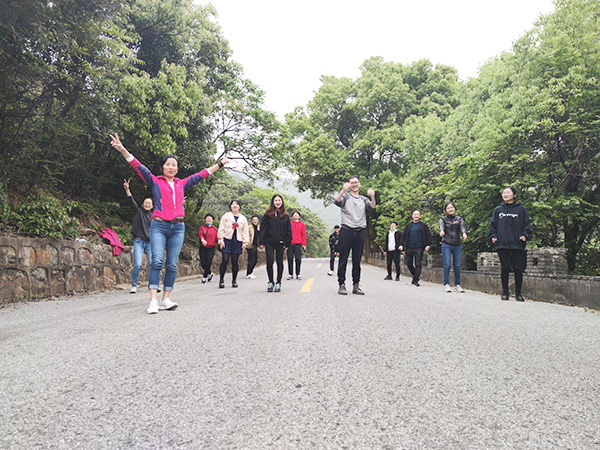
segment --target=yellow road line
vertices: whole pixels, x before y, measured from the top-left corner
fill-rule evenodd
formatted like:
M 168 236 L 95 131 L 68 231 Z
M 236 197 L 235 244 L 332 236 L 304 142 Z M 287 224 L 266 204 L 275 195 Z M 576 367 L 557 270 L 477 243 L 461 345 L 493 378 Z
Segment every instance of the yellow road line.
M 318 264 L 317 268 L 320 268 L 322 264 Z
M 309 278 L 302 287 L 300 292 L 310 292 L 310 290 L 314 281 L 314 278 Z

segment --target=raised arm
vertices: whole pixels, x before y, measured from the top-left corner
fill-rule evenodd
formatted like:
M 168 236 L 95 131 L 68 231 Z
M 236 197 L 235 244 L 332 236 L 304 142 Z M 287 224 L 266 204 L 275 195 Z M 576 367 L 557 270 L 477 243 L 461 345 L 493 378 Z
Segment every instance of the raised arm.
M 111 139 L 111 146 L 113 146 L 116 150 L 120 152 L 125 159 L 129 159 L 132 155 L 128 152 L 122 144 L 117 133 L 113 134 L 115 135 L 110 135 Z
M 373 189 L 369 188 L 367 192 L 368 194 L 371 198 L 371 208 L 373 208 L 373 210 L 376 206 L 375 193 Z

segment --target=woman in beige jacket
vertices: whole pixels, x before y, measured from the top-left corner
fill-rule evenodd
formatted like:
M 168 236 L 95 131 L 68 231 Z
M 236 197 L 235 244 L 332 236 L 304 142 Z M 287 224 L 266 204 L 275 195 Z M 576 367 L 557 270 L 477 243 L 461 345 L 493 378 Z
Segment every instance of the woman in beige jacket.
M 220 277 L 219 288 L 224 288 L 224 277 L 230 258 L 232 267 L 232 287 L 237 288 L 237 277 L 239 269 L 238 259 L 249 242 L 249 229 L 246 217 L 240 213 L 240 205 L 238 201 L 234 200 L 230 203 L 230 211 L 221 217 L 220 223 L 218 231 L 219 247 L 222 252 L 222 261 L 220 267 Z

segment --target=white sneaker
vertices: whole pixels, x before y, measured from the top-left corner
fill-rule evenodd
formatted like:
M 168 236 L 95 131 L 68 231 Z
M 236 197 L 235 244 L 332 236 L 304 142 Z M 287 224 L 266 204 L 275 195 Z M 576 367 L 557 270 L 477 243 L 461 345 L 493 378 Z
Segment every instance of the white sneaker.
M 159 307 L 159 309 L 163 310 L 167 310 L 174 309 L 178 307 L 178 304 L 172 301 L 168 298 L 164 298 L 166 299 L 163 299 Z
M 298 275 L 297 274 L 296 279 L 301 280 L 302 279 L 300 275 Z
M 330 276 L 333 276 L 334 274 L 334 272 L 333 271 L 329 271 L 327 274 Z
M 449 284 L 445 284 L 447 285 L 444 285 L 444 288 L 445 292 L 449 292 L 448 293 L 452 292 L 452 290 Z
M 254 279 L 258 278 L 255 276 L 257 275 L 251 274 L 248 275 L 244 278 L 249 279 Z
M 207 279 L 204 277 L 202 277 L 201 281 L 203 284 L 206 283 Z
M 459 285 L 456 285 L 455 288 L 456 291 L 459 292 L 463 293 L 465 292 L 463 288 Z
M 133 294 L 137 293 L 137 288 L 136 286 L 132 286 L 130 290 L 130 293 Z
M 147 310 L 147 314 L 157 314 L 159 311 L 158 300 L 156 299 L 152 299 L 149 306 Z
M 294 276 L 293 275 L 289 275 L 287 278 L 287 280 L 293 280 L 294 278 Z

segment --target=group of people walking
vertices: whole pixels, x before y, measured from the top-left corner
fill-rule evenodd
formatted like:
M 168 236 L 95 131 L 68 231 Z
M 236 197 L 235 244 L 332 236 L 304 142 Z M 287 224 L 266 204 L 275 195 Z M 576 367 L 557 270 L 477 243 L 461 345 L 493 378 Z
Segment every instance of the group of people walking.
M 179 167 L 178 159 L 172 155 L 163 156 L 160 161 L 162 175 L 156 176 L 127 151 L 116 133 L 110 143 L 126 160 L 149 187 L 153 198 L 145 198 L 140 209 L 129 190 L 129 180 L 125 180 L 124 187 L 130 204 L 135 213 L 132 228 L 134 240 L 134 260 L 131 293 L 136 293 L 144 252 L 147 252 L 150 267 L 148 279 L 151 300 L 147 312 L 152 315 L 163 309 L 175 309 L 178 305 L 169 298 L 175 282 L 178 258 L 183 244 L 185 228 L 184 193 L 229 163 L 226 155 L 216 164 L 184 179 L 176 178 Z M 202 283 L 210 282 L 213 278 L 211 267 L 216 248 L 221 251 L 222 256 L 219 272 L 219 288 L 225 288 L 225 274 L 231 261 L 232 288 L 238 288 L 239 257 L 246 249 L 248 256 L 246 278 L 256 278 L 253 272 L 256 265 L 258 248 L 266 250 L 267 292 L 280 292 L 284 269 L 283 259 L 286 249 L 288 257 L 288 280 L 300 278 L 302 252 L 307 246 L 306 228 L 296 210 L 290 219 L 282 195 L 275 194 L 261 219 L 252 215 L 250 223 L 241 212 L 241 203 L 236 200 L 231 201 L 228 212 L 221 217 L 218 228 L 214 225 L 215 215 L 206 214 L 204 223 L 198 230 L 200 259 L 203 272 Z M 375 191 L 367 189 L 368 198 L 359 194 L 360 180 L 352 176 L 343 186 L 333 202 L 341 209 L 341 226 L 336 226 L 329 239 L 330 263 L 328 275 L 333 276 L 335 258 L 339 257 L 337 274 L 338 294 L 347 296 L 346 273 L 349 257 L 352 252 L 352 294 L 365 295 L 360 286 L 361 262 L 365 243 L 366 213 L 376 207 Z M 518 301 L 524 300 L 521 292 L 526 242 L 532 238 L 532 230 L 526 208 L 516 201 L 516 190 L 508 186 L 502 191 L 503 203 L 494 210 L 490 226 L 489 240 L 496 247 L 501 264 L 502 300 L 509 299 L 509 275 L 511 267 L 515 275 L 515 296 Z M 423 254 L 430 250 L 432 241 L 430 229 L 421 219 L 420 211 L 414 211 L 411 220 L 400 233 L 397 222 L 393 221 L 386 236 L 384 253 L 387 261 L 387 280 L 392 280 L 392 263 L 396 270 L 396 280 L 400 280 L 400 254 L 404 252 L 406 265 L 412 276 L 412 285 L 419 286 Z M 444 267 L 443 275 L 444 289 L 450 293 L 450 267 L 454 268 L 454 290 L 464 292 L 460 284 L 460 264 L 463 242 L 467 239 L 465 221 L 457 215 L 454 203 L 448 202 L 445 206 L 445 214 L 439 221 Z M 165 270 L 162 302 L 158 302 L 160 274 L 164 264 Z M 275 277 L 274 264 L 278 270 Z
M 327 275 L 334 275 L 334 259 L 339 255 L 338 274 L 338 294 L 347 295 L 345 284 L 346 267 L 350 251 L 352 252 L 352 262 L 353 294 L 365 294 L 360 287 L 360 261 L 362 257 L 364 244 L 364 229 L 366 225 L 366 212 L 376 206 L 374 193 L 371 188 L 367 192 L 371 200 L 359 194 L 360 183 L 357 177 L 351 177 L 335 199 L 335 205 L 341 208 L 341 227 L 336 226 L 329 238 L 330 254 L 330 270 Z M 516 202 L 516 190 L 512 187 L 506 187 L 502 193 L 503 203 L 494 210 L 490 226 L 489 239 L 496 249 L 501 263 L 502 300 L 509 300 L 509 275 L 512 267 L 515 278 L 515 296 L 517 301 L 524 301 L 522 294 L 523 270 L 526 258 L 526 242 L 532 239 L 533 234 L 527 211 L 521 203 Z M 404 252 L 406 265 L 412 277 L 411 283 L 416 286 L 420 286 L 423 254 L 431 249 L 432 239 L 429 227 L 421 221 L 421 211 L 413 211 L 412 221 L 407 224 L 402 232 L 399 231 L 397 222 L 391 221 L 390 230 L 386 235 L 383 251 L 386 257 L 387 273 L 385 280 L 392 280 L 392 264 L 395 265 L 397 282 L 400 278 L 400 254 Z M 445 292 L 452 292 L 450 281 L 450 268 L 454 273 L 454 291 L 465 293 L 460 284 L 460 267 L 462 251 L 462 242 L 467 240 L 465 220 L 456 214 L 456 205 L 452 202 L 447 202 L 444 208 L 445 215 L 439 219 L 439 224 L 443 265 L 443 282 Z

